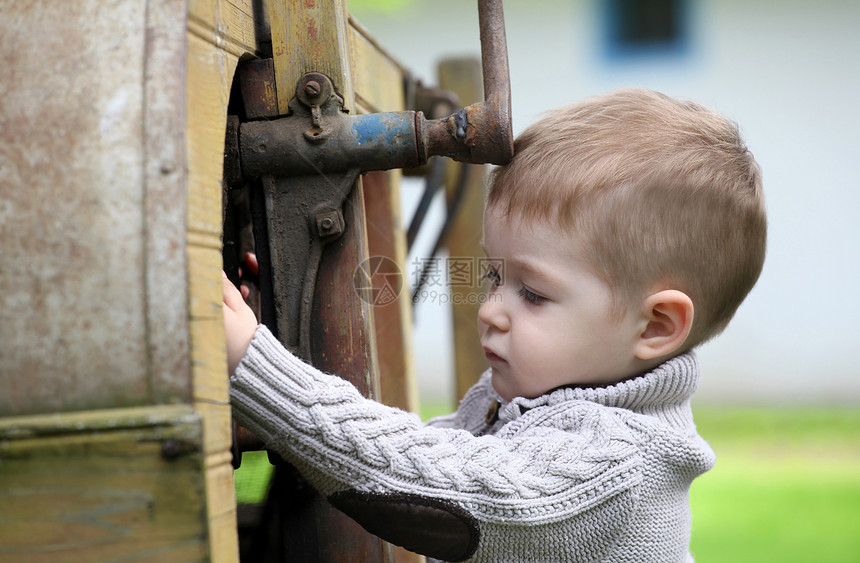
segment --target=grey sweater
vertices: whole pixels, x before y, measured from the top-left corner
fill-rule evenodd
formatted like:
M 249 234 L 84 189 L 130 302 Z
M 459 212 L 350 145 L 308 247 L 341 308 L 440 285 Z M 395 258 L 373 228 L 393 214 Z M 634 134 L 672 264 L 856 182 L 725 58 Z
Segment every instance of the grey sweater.
M 502 405 L 486 373 L 464 398 L 456 413 L 423 424 L 415 415 L 363 398 L 353 386 L 338 377 L 324 374 L 287 352 L 262 325 L 231 380 L 231 400 L 236 419 L 289 461 L 330 501 L 371 531 L 392 542 L 439 559 L 496 562 L 690 562 L 688 548 L 690 535 L 689 486 L 693 479 L 714 466 L 714 453 L 695 431 L 689 402 L 700 376 L 694 354 L 677 356 L 648 373 L 611 386 L 597 388 L 563 387 L 535 399 L 518 398 Z

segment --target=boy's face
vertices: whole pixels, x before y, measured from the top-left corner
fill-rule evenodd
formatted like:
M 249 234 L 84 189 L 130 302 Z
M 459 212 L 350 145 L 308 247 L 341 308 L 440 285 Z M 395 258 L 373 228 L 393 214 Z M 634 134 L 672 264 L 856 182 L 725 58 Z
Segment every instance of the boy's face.
M 617 382 L 636 373 L 633 347 L 644 326 L 634 311 L 626 311 L 619 320 L 612 310 L 612 295 L 608 285 L 592 273 L 577 246 L 576 237 L 546 224 L 524 225 L 514 217 L 503 219 L 490 208 L 484 218 L 484 250 L 493 263 L 502 263 L 497 276 L 489 275 L 491 286 L 478 314 L 479 329 L 485 354 L 492 368 L 492 384 L 505 401 L 519 396 L 533 398 L 557 387 L 570 384 L 601 385 Z

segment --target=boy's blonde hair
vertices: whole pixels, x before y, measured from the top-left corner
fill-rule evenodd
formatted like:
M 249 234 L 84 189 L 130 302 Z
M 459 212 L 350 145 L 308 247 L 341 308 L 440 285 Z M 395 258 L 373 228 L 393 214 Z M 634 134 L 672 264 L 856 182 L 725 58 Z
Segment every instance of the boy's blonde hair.
M 766 218 L 760 171 L 733 122 L 700 105 L 676 100 L 652 91 L 632 89 L 605 94 L 553 111 L 522 133 L 515 142 L 515 156 L 511 163 L 493 172 L 487 207 L 527 222 L 546 221 L 567 232 L 573 232 L 594 267 L 594 272 L 613 288 L 618 312 L 655 288 L 681 290 L 691 298 L 695 306 L 694 324 L 683 350 L 690 349 L 722 331 L 757 280 L 763 266 L 766 243 Z

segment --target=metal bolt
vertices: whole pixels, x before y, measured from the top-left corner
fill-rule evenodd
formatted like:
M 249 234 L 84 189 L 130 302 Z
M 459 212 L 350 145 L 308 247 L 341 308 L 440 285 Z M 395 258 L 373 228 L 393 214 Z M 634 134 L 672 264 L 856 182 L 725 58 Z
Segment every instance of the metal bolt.
M 307 96 L 311 97 L 315 97 L 319 95 L 321 91 L 321 86 L 317 81 L 311 80 L 305 85 L 304 89 Z
M 168 460 L 172 460 L 177 458 L 181 453 L 181 448 L 179 442 L 175 440 L 171 439 L 167 439 L 162 443 L 161 454 L 164 459 Z
M 339 211 L 329 211 L 320 213 L 316 217 L 316 223 L 318 235 L 324 237 L 338 236 L 343 233 L 344 227 L 343 219 Z

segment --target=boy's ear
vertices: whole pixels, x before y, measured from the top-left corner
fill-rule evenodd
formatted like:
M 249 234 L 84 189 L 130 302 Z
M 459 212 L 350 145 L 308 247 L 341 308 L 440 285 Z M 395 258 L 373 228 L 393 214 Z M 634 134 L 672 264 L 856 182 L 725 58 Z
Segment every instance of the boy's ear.
M 658 291 L 650 295 L 643 301 L 642 311 L 646 324 L 644 331 L 640 334 L 634 349 L 635 356 L 641 360 L 651 360 L 669 355 L 681 348 L 688 336 L 692 327 L 694 312 L 694 307 L 691 299 L 683 292 L 672 289 Z

